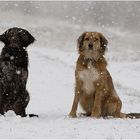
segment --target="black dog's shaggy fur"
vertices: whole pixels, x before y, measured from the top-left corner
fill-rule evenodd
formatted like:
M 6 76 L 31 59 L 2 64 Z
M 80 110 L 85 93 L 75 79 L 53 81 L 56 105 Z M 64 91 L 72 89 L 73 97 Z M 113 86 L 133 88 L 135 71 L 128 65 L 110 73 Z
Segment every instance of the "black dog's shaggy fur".
M 13 110 L 16 114 L 21 116 L 22 117 L 28 116 L 27 115 L 25 110 L 28 104 L 29 100 L 30 100 L 28 91 L 26 90 L 26 86 L 28 75 L 28 55 L 26 49 L 29 45 L 35 41 L 34 37 L 26 30 L 21 28 L 17 28 L 15 27 L 8 30 L 0 36 L 0 41 L 2 41 L 5 45 L 3 49 L 2 50 L 0 58 L 0 114 L 4 115 L 5 112 L 9 110 Z M 30 114 L 31 118 L 34 115 Z

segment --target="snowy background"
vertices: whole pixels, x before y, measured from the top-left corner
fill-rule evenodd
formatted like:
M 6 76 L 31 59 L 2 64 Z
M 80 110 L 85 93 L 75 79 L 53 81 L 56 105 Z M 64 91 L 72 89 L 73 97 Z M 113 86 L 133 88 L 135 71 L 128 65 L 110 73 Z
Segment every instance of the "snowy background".
M 74 79 L 75 63 L 78 56 L 76 46 L 76 41 L 80 34 L 85 31 L 97 31 L 102 32 L 109 41 L 108 50 L 106 57 L 108 61 L 108 68 L 113 78 L 116 89 L 123 103 L 122 111 L 126 113 L 133 112 L 140 112 L 140 21 L 140 2 L 124 1 L 126 2 L 71 2 L 73 1 L 65 2 L 13 2 L 4 2 L 0 1 L 0 33 L 3 33 L 7 29 L 15 26 L 25 28 L 30 31 L 32 35 L 36 37 L 36 42 L 28 48 L 30 64 L 29 67 L 29 77 L 27 87 L 30 93 L 31 99 L 26 112 L 39 114 L 39 118 L 21 118 L 10 111 L 6 113 L 6 117 L 0 116 L 0 138 L 105 138 L 109 139 L 114 138 L 140 138 L 140 120 L 122 119 L 97 119 L 80 117 L 73 119 L 67 116 L 71 108 L 74 92 Z M 82 111 L 79 106 L 78 112 Z M 0 43 L 1 48 L 4 46 Z

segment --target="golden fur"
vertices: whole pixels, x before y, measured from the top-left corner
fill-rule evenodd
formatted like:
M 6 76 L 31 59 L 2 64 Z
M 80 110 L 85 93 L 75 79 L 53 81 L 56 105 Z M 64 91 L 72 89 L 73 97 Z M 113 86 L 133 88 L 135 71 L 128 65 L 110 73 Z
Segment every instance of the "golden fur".
M 75 94 L 73 103 L 71 111 L 69 114 L 70 117 L 76 117 L 76 113 L 79 101 L 81 105 L 87 116 L 96 117 L 96 118 L 110 116 L 122 118 L 126 117 L 126 115 L 122 113 L 121 112 L 122 103 L 120 99 L 115 90 L 111 76 L 107 69 L 107 63 L 105 57 L 104 59 L 104 55 L 108 42 L 104 36 L 100 33 L 96 32 L 85 32 L 79 37 L 77 42 L 78 45 L 79 57 L 77 61 L 75 73 Z

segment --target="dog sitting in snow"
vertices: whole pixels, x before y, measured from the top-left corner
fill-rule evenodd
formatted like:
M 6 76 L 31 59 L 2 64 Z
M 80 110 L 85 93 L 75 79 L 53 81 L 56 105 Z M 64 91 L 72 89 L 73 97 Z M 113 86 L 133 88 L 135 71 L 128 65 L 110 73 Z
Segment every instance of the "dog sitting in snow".
M 112 116 L 118 118 L 124 118 L 128 117 L 133 118 L 133 117 L 138 118 L 140 117 L 140 113 L 133 113 L 127 114 L 121 113 L 122 103 L 120 99 L 115 90 L 111 76 L 106 67 L 107 67 L 107 63 L 104 54 L 106 50 L 108 42 L 106 38 L 100 33 L 96 32 L 84 32 L 78 39 L 78 47 L 79 55 L 80 55 L 77 61 L 76 69 L 75 74 L 76 85 L 75 86 L 75 94 L 73 103 L 71 111 L 69 114 L 70 117 L 76 117 L 76 113 L 79 101 L 85 113 L 84 115 L 93 117 L 97 118 L 102 117 Z
M 16 115 L 20 115 L 22 117 L 28 116 L 27 115 L 25 110 L 28 104 L 29 100 L 30 100 L 28 91 L 26 90 L 26 86 L 28 75 L 28 54 L 26 50 L 26 49 L 30 44 L 34 42 L 34 38 L 27 30 L 15 27 L 8 30 L 0 36 L 0 41 L 2 41 L 5 45 L 3 49 L 2 50 L 0 58 L 0 114 L 5 115 L 3 114 L 9 110 L 13 110 L 16 114 Z M 34 116 L 33 114 L 29 114 L 30 117 Z

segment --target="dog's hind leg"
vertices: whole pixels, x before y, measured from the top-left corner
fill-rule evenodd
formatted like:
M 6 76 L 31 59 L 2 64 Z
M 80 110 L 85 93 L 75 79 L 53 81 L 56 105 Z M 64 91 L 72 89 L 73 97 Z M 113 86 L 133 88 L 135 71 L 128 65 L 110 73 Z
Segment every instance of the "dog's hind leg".
M 22 117 L 26 117 L 27 115 L 25 111 L 25 107 L 23 106 L 22 101 L 18 100 L 18 102 L 17 100 L 13 107 L 13 111 L 17 114 L 15 115 L 20 115 Z
M 112 97 L 114 96 L 110 97 L 107 99 L 106 100 L 102 108 L 102 115 L 103 117 L 108 116 L 112 116 L 116 118 L 124 118 L 127 116 L 123 113 L 121 113 L 122 103 L 120 99 L 116 97 Z
M 26 117 L 27 115 L 25 110 L 28 104 L 30 99 L 28 91 L 26 89 L 25 93 L 19 94 L 21 95 L 15 102 L 13 106 L 13 111 L 17 114 L 15 115 L 20 115 L 22 117 Z
M 15 115 L 20 115 L 21 117 L 25 117 L 29 115 L 29 117 L 38 117 L 38 115 L 34 114 L 26 114 L 26 111 L 25 111 L 30 99 L 28 91 L 27 90 L 24 92 L 27 92 L 23 95 L 25 96 L 23 96 L 16 101 L 13 106 L 13 111 L 17 114 Z

